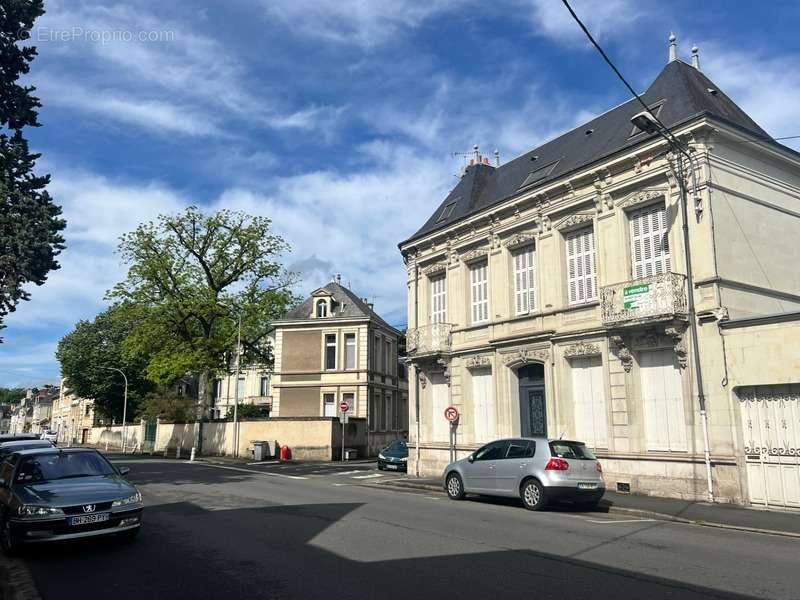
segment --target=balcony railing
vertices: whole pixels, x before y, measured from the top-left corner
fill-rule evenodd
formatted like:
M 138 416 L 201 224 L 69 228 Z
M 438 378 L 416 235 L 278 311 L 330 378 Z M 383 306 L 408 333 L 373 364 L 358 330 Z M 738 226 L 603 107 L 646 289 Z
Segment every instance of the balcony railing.
M 607 326 L 630 324 L 672 318 L 685 318 L 687 313 L 686 278 L 683 274 L 666 273 L 606 286 L 601 289 L 601 307 L 603 324 Z
M 443 353 L 449 352 L 451 347 L 451 340 L 452 324 L 448 323 L 436 323 L 410 330 L 407 334 L 407 350 L 409 354 L 419 356 L 421 355 Z

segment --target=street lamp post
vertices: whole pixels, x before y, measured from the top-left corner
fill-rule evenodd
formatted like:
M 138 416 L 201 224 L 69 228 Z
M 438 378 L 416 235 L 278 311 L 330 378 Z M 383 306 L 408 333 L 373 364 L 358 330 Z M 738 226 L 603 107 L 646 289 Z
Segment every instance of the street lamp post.
M 234 457 L 238 457 L 239 441 L 238 410 L 239 398 L 240 355 L 241 353 L 241 315 L 239 315 L 236 354 L 235 381 L 234 410 Z
M 126 443 L 126 422 L 127 404 L 128 382 L 127 378 L 125 374 L 121 369 L 112 367 L 105 367 L 106 369 L 115 371 L 121 374 L 124 380 L 124 398 L 123 411 L 122 450 L 123 454 L 125 453 Z

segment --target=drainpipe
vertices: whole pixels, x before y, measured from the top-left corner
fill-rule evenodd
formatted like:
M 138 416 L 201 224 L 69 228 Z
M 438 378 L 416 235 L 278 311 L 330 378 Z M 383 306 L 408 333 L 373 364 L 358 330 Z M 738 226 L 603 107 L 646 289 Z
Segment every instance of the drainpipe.
M 693 359 L 698 396 L 699 407 L 704 444 L 704 457 L 706 469 L 707 485 L 707 495 L 709 502 L 714 502 L 712 469 L 710 457 L 710 449 L 706 406 L 698 341 L 697 322 L 694 300 L 694 286 L 688 224 L 688 201 L 683 174 L 683 161 L 681 155 L 676 151 L 677 166 L 678 170 L 677 177 L 681 199 L 683 240 L 684 252 L 686 259 L 686 270 L 688 291 L 687 296 L 687 308 L 693 352 Z M 681 154 L 686 152 L 681 150 Z
M 416 448 L 416 452 L 415 473 L 416 477 L 420 476 L 419 464 L 420 460 L 420 437 L 421 433 L 420 418 L 420 389 L 419 364 L 414 364 L 415 382 L 415 408 L 416 430 L 416 438 L 415 442 Z M 415 330 L 418 330 L 419 326 L 419 265 L 415 261 L 415 289 L 414 314 Z

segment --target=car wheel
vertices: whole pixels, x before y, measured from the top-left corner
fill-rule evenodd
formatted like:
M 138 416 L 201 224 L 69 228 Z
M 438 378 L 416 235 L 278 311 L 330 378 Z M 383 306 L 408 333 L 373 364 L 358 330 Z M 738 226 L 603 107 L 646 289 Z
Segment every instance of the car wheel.
M 461 477 L 456 473 L 451 473 L 447 476 L 446 483 L 446 489 L 448 497 L 453 500 L 462 500 L 465 496 L 463 484 Z
M 379 470 L 384 470 L 384 466 L 380 463 L 378 463 L 377 468 Z
M 526 482 L 522 487 L 521 496 L 524 507 L 529 510 L 536 511 L 543 509 L 547 504 L 547 500 L 543 486 L 538 481 L 531 479 Z
M 4 518 L 0 524 L 0 545 L 5 554 L 11 556 L 17 553 L 18 548 L 18 544 L 11 530 L 10 524 L 8 519 Z

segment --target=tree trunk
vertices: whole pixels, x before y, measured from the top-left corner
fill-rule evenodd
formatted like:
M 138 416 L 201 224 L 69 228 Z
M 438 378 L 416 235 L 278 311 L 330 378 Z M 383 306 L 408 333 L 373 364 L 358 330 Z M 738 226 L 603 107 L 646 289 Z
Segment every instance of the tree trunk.
M 209 410 L 211 405 L 212 387 L 212 383 L 210 379 L 210 372 L 206 370 L 200 373 L 198 379 L 198 391 L 197 414 L 198 419 L 209 417 Z

